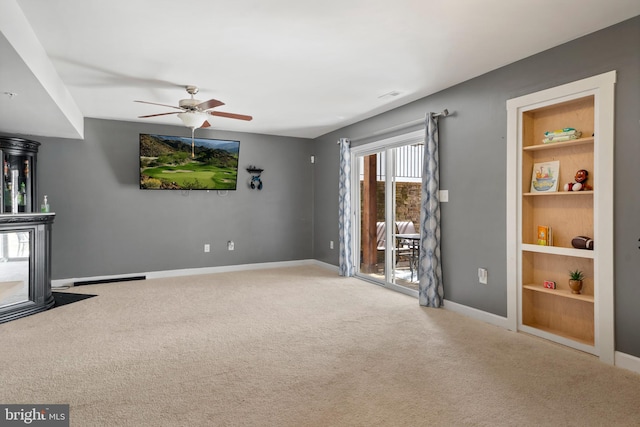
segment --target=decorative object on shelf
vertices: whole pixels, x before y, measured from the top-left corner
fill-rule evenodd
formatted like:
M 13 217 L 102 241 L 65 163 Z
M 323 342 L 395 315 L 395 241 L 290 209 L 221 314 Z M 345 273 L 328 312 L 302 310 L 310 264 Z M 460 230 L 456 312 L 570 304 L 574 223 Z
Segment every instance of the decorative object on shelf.
M 552 227 L 548 226 L 538 226 L 538 237 L 537 241 L 538 245 L 547 246 L 553 246 L 553 232 Z
M 594 189 L 587 183 L 588 177 L 588 170 L 582 169 L 577 171 L 574 178 L 575 182 L 565 184 L 564 191 L 585 191 Z
M 545 132 L 545 137 L 542 142 L 546 144 L 554 142 L 562 142 L 577 139 L 581 137 L 582 133 L 574 128 L 564 128 L 558 130 Z
M 46 213 L 50 212 L 50 206 L 48 202 L 48 196 L 46 195 L 44 195 L 43 203 L 41 205 L 41 212 Z
M 261 173 L 265 170 L 251 165 L 245 169 L 251 174 L 251 178 L 248 186 L 252 189 L 262 190 L 263 184 L 261 180 Z
M 556 192 L 558 187 L 559 167 L 559 162 L 558 160 L 552 161 L 534 164 L 531 181 L 531 187 L 530 192 L 535 193 L 548 192 Z
M 569 275 L 570 276 L 569 285 L 573 294 L 580 294 L 583 286 L 584 275 L 582 271 L 575 269 L 577 270 L 570 270 Z
M 582 249 L 593 250 L 594 248 L 594 242 L 590 237 L 584 236 L 577 236 L 572 239 L 572 246 L 577 249 Z
M 18 191 L 18 187 L 19 171 L 15 169 L 11 169 L 11 185 L 10 189 L 11 199 L 11 214 L 15 214 L 19 212 Z
M 555 281 L 551 281 L 545 280 L 543 284 L 544 288 L 551 289 L 556 289 L 556 283 Z

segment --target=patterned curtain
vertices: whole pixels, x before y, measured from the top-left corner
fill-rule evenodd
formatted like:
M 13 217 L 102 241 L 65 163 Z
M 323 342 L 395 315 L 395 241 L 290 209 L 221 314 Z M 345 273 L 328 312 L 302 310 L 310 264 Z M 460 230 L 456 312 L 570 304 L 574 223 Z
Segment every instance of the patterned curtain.
M 347 138 L 343 138 L 338 141 L 340 148 L 339 192 L 339 275 L 348 277 L 354 275 L 354 266 L 352 260 L 352 245 L 351 196 L 351 163 L 350 142 Z
M 439 167 L 438 144 L 438 118 L 434 116 L 432 112 L 427 115 L 425 126 L 426 130 L 424 159 L 422 179 L 420 227 L 421 235 L 419 265 L 419 304 L 428 307 L 442 307 L 444 293 L 443 289 L 440 244 L 440 218 L 439 193 Z

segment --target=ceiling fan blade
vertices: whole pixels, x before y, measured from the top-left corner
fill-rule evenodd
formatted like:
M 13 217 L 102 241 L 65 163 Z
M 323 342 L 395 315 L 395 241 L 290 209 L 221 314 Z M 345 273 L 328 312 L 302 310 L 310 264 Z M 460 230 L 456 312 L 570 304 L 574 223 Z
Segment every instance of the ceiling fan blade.
M 148 104 L 161 106 L 178 109 L 183 110 L 183 108 L 175 106 L 163 104 L 150 102 L 144 101 L 135 100 L 134 102 L 143 103 Z
M 195 107 L 203 110 L 206 110 L 220 106 L 225 105 L 224 103 L 218 100 L 214 99 L 209 100 L 201 103 L 197 105 Z
M 170 112 L 168 113 L 164 113 L 154 114 L 150 115 L 138 116 L 138 118 L 146 118 L 160 116 L 176 114 L 179 114 L 179 112 Z
M 199 128 L 206 128 L 211 126 L 211 124 L 207 121 L 205 120 L 201 127 Z
M 211 114 L 210 115 L 223 117 L 237 119 L 241 120 L 250 121 L 252 120 L 252 116 L 230 113 L 215 111 L 207 111 L 207 114 Z

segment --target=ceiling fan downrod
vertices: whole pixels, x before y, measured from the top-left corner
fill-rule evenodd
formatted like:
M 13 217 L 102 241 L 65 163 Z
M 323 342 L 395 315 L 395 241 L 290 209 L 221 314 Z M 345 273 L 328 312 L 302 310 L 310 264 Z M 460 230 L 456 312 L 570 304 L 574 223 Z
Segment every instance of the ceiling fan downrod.
M 194 134 L 195 128 L 192 127 L 191 129 L 192 145 L 191 143 L 192 153 L 192 159 L 195 158 L 194 149 Z

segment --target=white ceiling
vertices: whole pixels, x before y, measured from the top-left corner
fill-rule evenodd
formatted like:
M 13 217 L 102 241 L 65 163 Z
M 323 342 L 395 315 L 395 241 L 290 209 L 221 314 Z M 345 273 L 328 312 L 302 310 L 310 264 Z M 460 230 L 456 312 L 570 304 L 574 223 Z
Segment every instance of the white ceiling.
M 297 0 L 55 0 L 1 0 L 0 11 L 0 133 L 82 138 L 82 117 L 88 117 L 181 125 L 176 115 L 143 120 L 136 116 L 173 111 L 163 107 L 132 102 L 137 99 L 177 106 L 178 100 L 187 97 L 184 85 L 199 85 L 198 100 L 219 99 L 226 104 L 216 110 L 252 115 L 252 122 L 222 118 L 212 121 L 213 129 L 313 138 L 415 100 L 510 63 L 640 14 L 640 1 L 636 0 Z M 382 96 L 393 91 L 399 92 L 399 96 Z

